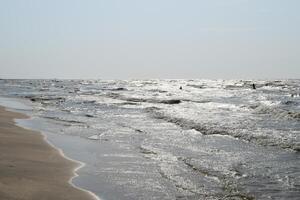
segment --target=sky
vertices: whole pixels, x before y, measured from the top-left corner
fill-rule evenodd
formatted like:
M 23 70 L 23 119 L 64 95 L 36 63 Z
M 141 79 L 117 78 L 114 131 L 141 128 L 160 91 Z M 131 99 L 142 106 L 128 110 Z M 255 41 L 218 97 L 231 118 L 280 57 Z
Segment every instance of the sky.
M 0 0 L 0 78 L 62 78 L 124 79 L 175 78 L 184 79 L 247 79 L 300 78 L 300 0 L 294 0 L 25 0 Z

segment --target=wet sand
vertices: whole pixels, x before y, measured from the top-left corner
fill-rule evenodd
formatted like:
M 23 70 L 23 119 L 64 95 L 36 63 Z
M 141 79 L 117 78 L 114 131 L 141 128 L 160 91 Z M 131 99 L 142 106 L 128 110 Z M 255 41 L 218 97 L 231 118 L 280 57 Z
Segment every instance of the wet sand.
M 25 115 L 7 111 L 2 107 L 0 105 L 0 199 L 11 200 L 89 200 L 96 199 L 90 193 L 76 188 L 69 183 L 69 181 L 74 175 L 74 169 L 78 167 L 79 164 L 71 161 L 62 156 L 59 151 L 47 143 L 41 133 L 21 128 L 15 125 L 14 120 L 16 118 L 26 118 Z

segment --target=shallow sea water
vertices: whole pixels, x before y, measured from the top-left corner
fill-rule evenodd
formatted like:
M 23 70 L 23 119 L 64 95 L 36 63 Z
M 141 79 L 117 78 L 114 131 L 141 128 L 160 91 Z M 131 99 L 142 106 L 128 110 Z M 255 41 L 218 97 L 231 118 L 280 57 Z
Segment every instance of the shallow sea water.
M 79 176 L 72 181 L 78 186 L 90 190 L 103 199 L 246 199 L 299 199 L 300 195 L 300 95 L 300 80 L 190 80 L 41 80 L 0 80 L 0 101 L 8 107 L 14 102 L 20 102 L 28 107 L 14 108 L 33 117 L 29 120 L 17 121 L 20 125 L 44 132 L 51 143 L 62 149 L 67 156 L 87 164 L 79 170 Z M 256 84 L 256 90 L 251 89 L 252 83 Z

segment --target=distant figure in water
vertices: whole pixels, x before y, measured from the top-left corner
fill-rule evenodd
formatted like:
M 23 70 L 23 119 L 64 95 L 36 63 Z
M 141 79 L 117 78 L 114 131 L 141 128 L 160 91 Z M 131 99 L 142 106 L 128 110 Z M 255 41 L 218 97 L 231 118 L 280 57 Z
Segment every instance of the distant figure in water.
M 256 89 L 256 87 L 254 83 L 252 85 L 253 90 L 254 89 Z
M 182 90 L 182 86 L 181 85 L 179 89 Z

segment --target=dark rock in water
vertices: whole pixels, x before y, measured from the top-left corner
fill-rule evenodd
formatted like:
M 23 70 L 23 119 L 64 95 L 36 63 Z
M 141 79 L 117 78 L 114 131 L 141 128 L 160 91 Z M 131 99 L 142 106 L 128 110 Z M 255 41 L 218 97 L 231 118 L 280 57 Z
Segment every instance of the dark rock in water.
M 127 91 L 127 89 L 122 87 L 117 88 L 111 89 L 113 91 Z
M 88 104 L 93 104 L 97 102 L 94 100 L 90 100 L 92 101 L 84 101 L 81 103 Z
M 170 100 L 164 100 L 160 101 L 160 103 L 169 104 L 177 104 L 181 103 L 181 100 L 176 99 L 172 99 Z
M 94 117 L 94 116 L 89 114 L 85 114 L 86 117 Z
M 35 102 L 37 100 L 34 98 L 29 99 L 33 102 Z
M 134 129 L 136 132 L 143 133 L 143 131 L 139 129 Z

